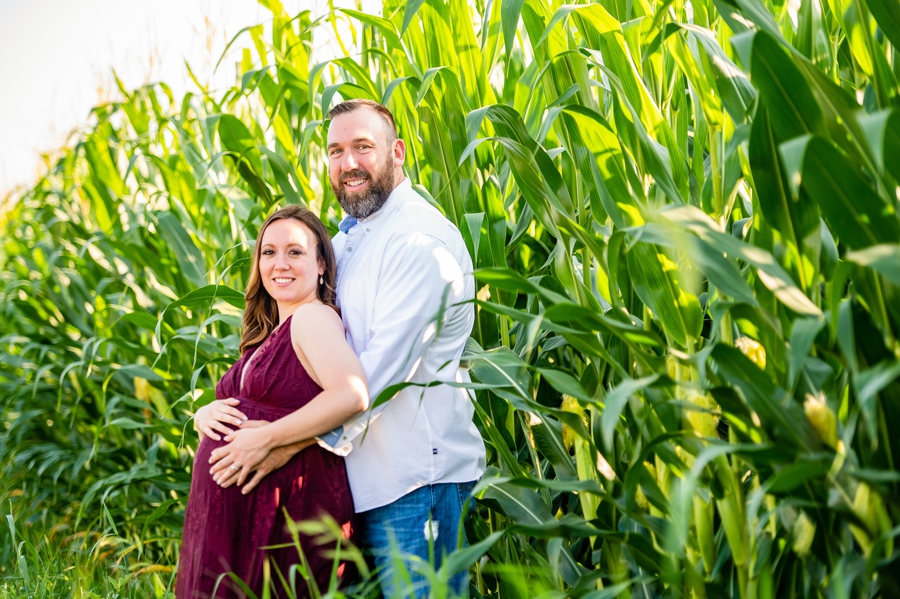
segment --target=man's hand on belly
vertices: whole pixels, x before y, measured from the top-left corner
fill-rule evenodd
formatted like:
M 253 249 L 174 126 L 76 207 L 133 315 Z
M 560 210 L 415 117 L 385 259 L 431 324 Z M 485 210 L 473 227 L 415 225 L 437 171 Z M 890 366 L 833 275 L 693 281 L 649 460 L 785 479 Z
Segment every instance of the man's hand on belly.
M 253 475 L 241 488 L 241 492 L 245 495 L 252 491 L 263 478 L 270 473 L 282 467 L 295 455 L 307 447 L 315 444 L 315 439 L 303 441 L 287 446 L 277 448 L 268 454 L 266 459 L 258 465 Z

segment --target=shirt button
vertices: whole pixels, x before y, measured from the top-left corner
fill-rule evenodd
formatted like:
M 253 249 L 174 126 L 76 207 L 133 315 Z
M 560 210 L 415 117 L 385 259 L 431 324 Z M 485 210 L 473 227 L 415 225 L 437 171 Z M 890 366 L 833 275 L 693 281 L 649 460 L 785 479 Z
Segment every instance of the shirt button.
M 348 252 L 352 252 L 353 247 L 352 249 L 352 247 L 348 247 L 347 250 Z
M 370 232 L 370 229 L 368 228 L 365 229 L 366 232 Z

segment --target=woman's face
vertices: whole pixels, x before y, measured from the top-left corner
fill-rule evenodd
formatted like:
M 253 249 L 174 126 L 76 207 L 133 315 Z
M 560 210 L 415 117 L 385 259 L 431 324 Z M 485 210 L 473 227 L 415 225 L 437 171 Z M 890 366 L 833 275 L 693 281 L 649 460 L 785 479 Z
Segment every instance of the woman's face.
M 318 259 L 316 253 L 317 238 L 307 225 L 293 218 L 274 220 L 266 229 L 261 240 L 258 268 L 265 289 L 278 304 L 279 312 L 283 313 L 285 308 L 294 308 L 317 298 L 318 277 L 324 272 L 324 266 Z

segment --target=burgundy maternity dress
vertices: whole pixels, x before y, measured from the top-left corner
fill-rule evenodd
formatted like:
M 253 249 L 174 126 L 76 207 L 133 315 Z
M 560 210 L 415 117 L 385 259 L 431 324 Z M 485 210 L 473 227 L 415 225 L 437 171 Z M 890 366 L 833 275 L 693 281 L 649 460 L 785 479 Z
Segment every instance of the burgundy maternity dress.
M 286 596 L 275 568 L 288 580 L 291 566 L 302 563 L 286 526 L 284 511 L 295 521 L 314 519 L 328 513 L 342 528 L 344 539 L 350 536 L 353 503 L 343 459 L 314 445 L 298 453 L 283 467 L 267 476 L 245 497 L 237 485 L 222 489 L 211 479 L 209 460 L 211 452 L 226 443 L 203 437 L 196 453 L 181 548 L 176 588 L 177 599 L 212 599 L 216 581 L 222 573 L 233 572 L 259 596 L 263 582 L 263 563 L 268 557 L 274 596 Z M 238 408 L 250 419 L 274 421 L 302 407 L 321 391 L 302 366 L 292 346 L 289 319 L 255 349 L 260 354 L 250 362 L 241 390 L 241 372 L 254 350 L 246 352 L 223 376 L 216 389 L 217 399 L 232 397 L 242 399 Z M 326 591 L 333 563 L 327 554 L 334 549 L 334 543 L 322 545 L 301 536 L 301 545 L 320 590 Z M 219 585 L 215 598 L 243 598 L 240 588 L 227 575 Z M 290 548 L 264 550 L 260 547 L 292 543 Z M 297 572 L 297 587 L 303 597 L 306 586 Z

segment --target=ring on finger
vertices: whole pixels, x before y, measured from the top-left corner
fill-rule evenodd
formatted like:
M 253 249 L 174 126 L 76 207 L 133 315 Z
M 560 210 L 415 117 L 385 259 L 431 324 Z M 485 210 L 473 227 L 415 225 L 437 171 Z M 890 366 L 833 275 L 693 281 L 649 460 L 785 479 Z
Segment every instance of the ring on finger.
M 235 464 L 232 464 L 230 467 L 231 470 L 237 471 L 241 469 L 241 467 Z

